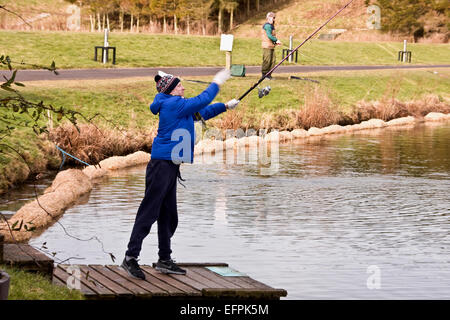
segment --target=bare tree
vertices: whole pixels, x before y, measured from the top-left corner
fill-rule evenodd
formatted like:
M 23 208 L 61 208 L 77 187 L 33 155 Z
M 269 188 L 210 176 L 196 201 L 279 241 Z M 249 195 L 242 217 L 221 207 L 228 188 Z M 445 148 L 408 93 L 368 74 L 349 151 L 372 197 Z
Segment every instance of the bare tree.
M 239 5 L 239 3 L 235 1 L 228 1 L 224 2 L 224 8 L 230 15 L 229 30 L 232 30 L 233 28 L 233 15 L 234 11 Z

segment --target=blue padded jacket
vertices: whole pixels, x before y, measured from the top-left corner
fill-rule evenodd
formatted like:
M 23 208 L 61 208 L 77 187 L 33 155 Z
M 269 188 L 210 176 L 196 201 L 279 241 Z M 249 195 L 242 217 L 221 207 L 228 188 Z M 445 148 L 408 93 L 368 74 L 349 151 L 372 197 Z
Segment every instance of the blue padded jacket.
M 159 125 L 157 135 L 153 142 L 151 156 L 152 159 L 156 159 L 171 160 L 179 163 L 183 162 L 192 164 L 193 160 L 195 139 L 194 120 L 194 114 L 198 111 L 205 120 L 215 117 L 226 110 L 225 103 L 220 103 L 210 104 L 219 92 L 219 86 L 215 83 L 211 83 L 202 93 L 195 97 L 191 98 L 185 98 L 163 93 L 158 93 L 150 106 L 150 110 L 155 115 L 159 113 Z

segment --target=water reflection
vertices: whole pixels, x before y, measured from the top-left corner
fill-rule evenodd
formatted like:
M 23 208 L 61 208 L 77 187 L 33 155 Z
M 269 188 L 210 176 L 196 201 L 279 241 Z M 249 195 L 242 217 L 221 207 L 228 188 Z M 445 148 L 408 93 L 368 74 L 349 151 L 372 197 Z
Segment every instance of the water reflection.
M 0 202 L 0 212 L 9 218 L 26 203 L 31 199 L 42 194 L 46 188 L 50 185 L 56 174 L 55 172 L 50 172 L 49 174 L 38 181 L 34 182 L 30 182 L 19 187 L 13 189 L 9 192 L 1 195 Z
M 314 298 L 332 299 L 337 298 L 450 298 L 449 246 L 450 242 L 449 202 L 450 172 L 450 124 L 435 127 L 422 125 L 413 128 L 317 138 L 302 143 L 280 146 L 280 169 L 275 175 L 261 176 L 255 165 L 197 164 L 182 166 L 182 175 L 186 180 L 186 188 L 179 186 L 178 200 L 180 219 L 179 227 L 173 241 L 175 258 L 179 261 L 212 262 L 226 262 L 240 271 L 272 286 L 286 288 L 291 299 Z M 145 166 L 121 171 L 96 184 L 88 203 L 70 208 L 60 220 L 72 233 L 85 239 L 97 234 L 105 244 L 105 250 L 113 252 L 118 259 L 122 258 L 139 204 L 143 196 Z M 86 259 L 75 263 L 111 263 L 109 256 L 103 254 L 97 243 L 76 241 L 65 236 L 57 224 L 30 242 L 37 245 L 45 241 L 50 251 L 56 251 L 61 258 L 72 256 Z M 157 259 L 157 247 L 155 229 L 144 243 L 141 262 L 149 264 Z M 381 272 L 381 289 L 367 289 L 368 270 L 369 266 L 377 266 Z

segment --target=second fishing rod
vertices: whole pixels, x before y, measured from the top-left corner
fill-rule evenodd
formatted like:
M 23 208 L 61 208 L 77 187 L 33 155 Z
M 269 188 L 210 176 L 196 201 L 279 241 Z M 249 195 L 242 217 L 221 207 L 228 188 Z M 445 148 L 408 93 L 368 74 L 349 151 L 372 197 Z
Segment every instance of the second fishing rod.
M 271 75 L 273 71 L 277 68 L 286 60 L 296 51 L 315 35 L 327 24 L 333 19 L 341 12 L 351 4 L 354 0 L 351 0 L 343 7 L 338 11 L 323 24 L 318 28 L 310 35 L 299 45 L 294 49 L 287 54 L 283 59 L 268 72 L 264 75 L 252 86 L 243 94 L 240 96 L 238 100 L 240 101 L 244 98 L 253 90 L 267 77 Z M 260 89 L 259 95 L 267 95 L 270 91 L 270 87 L 268 87 L 263 89 L 264 90 L 266 91 L 262 93 Z

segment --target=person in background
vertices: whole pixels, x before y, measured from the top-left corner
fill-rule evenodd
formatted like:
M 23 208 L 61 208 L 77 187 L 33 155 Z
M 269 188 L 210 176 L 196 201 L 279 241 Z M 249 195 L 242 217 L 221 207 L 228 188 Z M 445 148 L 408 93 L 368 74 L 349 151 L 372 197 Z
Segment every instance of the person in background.
M 263 58 L 261 72 L 263 77 L 276 65 L 275 46 L 283 44 L 276 38 L 275 27 L 274 28 L 275 20 L 275 13 L 269 12 L 266 16 L 266 21 L 262 28 L 261 36 L 262 40 Z M 272 77 L 270 74 L 265 78 L 272 79 Z
M 150 107 L 151 113 L 159 115 L 159 123 L 157 135 L 153 142 L 150 161 L 147 166 L 146 173 L 145 194 L 137 213 L 125 256 L 121 266 L 127 271 L 130 276 L 140 279 L 145 279 L 145 275 L 138 263 L 138 259 L 144 238 L 148 235 L 153 224 L 157 221 L 158 229 L 159 259 L 154 268 L 160 272 L 185 275 L 186 271 L 178 266 L 171 257 L 171 239 L 178 225 L 178 219 L 176 193 L 177 179 L 181 180 L 180 169 L 180 163 L 193 163 L 195 135 L 194 137 L 194 120 L 198 120 L 198 114 L 205 120 L 215 117 L 229 109 L 234 109 L 240 101 L 233 99 L 227 102 L 210 104 L 218 93 L 220 88 L 230 77 L 230 70 L 221 70 L 215 76 L 212 83 L 199 95 L 188 99 L 184 98 L 184 88 L 179 78 L 169 74 L 161 73 L 155 76 L 156 88 L 158 93 Z

